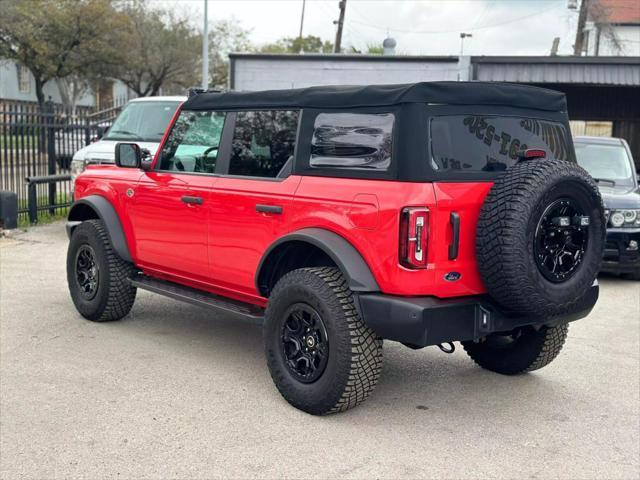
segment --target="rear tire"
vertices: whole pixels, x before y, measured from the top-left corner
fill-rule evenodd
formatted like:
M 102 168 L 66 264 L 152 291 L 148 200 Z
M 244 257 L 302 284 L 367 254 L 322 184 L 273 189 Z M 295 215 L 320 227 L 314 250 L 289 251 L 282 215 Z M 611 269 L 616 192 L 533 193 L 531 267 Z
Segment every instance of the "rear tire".
M 316 267 L 295 270 L 285 275 L 278 281 L 271 294 L 265 314 L 264 341 L 268 366 L 274 383 L 282 395 L 291 405 L 310 414 L 321 415 L 343 411 L 354 407 L 366 399 L 373 390 L 379 378 L 382 368 L 382 341 L 361 319 L 355 307 L 353 295 L 340 271 L 331 267 Z
M 89 220 L 82 223 L 73 230 L 67 253 L 67 277 L 69 290 L 74 304 L 79 313 L 89 320 L 98 322 L 119 320 L 128 314 L 134 303 L 136 295 L 136 288 L 131 285 L 129 281 L 138 271 L 132 264 L 121 259 L 113 250 L 106 228 L 101 220 Z
M 481 342 L 466 341 L 462 343 L 464 349 L 472 360 L 482 368 L 501 374 L 512 375 L 533 371 L 544 367 L 556 358 L 562 349 L 568 333 L 568 324 L 564 323 L 555 327 L 548 327 L 544 326 L 537 330 L 531 327 L 525 327 L 516 330 L 510 335 L 491 335 Z

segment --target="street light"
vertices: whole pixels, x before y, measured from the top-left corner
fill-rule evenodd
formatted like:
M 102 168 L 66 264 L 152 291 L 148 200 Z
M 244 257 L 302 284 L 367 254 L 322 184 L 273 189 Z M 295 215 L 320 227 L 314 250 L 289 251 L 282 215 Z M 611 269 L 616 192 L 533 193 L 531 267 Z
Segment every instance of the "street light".
M 209 74 L 208 70 L 209 68 L 208 45 L 208 0 L 204 0 L 204 29 L 203 34 L 202 57 L 202 89 L 206 91 L 208 88 Z
M 464 39 L 467 38 L 471 38 L 473 34 L 469 33 L 460 33 L 461 42 L 460 55 L 461 56 L 463 56 L 464 43 Z

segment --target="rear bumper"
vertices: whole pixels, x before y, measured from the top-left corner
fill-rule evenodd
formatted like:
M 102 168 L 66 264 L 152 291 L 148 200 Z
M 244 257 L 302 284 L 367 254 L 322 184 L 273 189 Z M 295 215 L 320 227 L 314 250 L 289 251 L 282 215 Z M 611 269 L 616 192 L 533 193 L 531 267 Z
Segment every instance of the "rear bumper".
M 629 243 L 634 239 L 637 245 L 640 245 L 640 228 L 636 229 L 622 228 L 608 228 L 607 233 L 606 242 L 601 271 L 613 273 L 632 273 L 640 271 L 640 251 L 638 248 L 634 249 L 629 249 Z
M 452 341 L 477 340 L 492 333 L 510 331 L 518 327 L 528 325 L 555 325 L 572 321 L 582 318 L 589 314 L 598 299 L 599 287 L 596 281 L 583 297 L 573 312 L 560 316 L 548 318 L 538 318 L 509 315 L 503 311 L 487 296 L 477 296 L 452 299 L 439 299 L 432 297 L 402 297 L 380 294 L 359 294 L 360 310 L 364 320 L 378 335 L 385 339 L 397 341 L 416 347 L 422 347 Z

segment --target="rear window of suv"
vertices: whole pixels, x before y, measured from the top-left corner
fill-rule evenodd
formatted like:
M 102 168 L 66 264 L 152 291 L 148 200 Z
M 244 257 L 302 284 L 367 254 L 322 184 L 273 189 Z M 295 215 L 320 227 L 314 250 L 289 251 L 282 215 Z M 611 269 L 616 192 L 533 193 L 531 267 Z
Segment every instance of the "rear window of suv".
M 571 161 L 573 157 L 568 133 L 564 125 L 558 122 L 520 117 L 481 115 L 450 115 L 433 117 L 430 123 L 431 151 L 431 163 L 434 170 L 445 172 L 494 172 L 504 170 L 518 161 L 518 151 L 530 148 L 543 148 L 547 153 L 547 157 Z

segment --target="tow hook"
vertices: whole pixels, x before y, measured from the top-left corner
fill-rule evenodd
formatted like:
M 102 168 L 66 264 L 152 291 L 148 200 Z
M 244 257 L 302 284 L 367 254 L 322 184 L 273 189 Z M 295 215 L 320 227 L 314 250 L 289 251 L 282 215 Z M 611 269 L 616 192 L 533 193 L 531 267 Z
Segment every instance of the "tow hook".
M 437 345 L 439 349 L 445 353 L 450 354 L 454 353 L 455 351 L 455 345 L 451 342 L 446 342 Z

